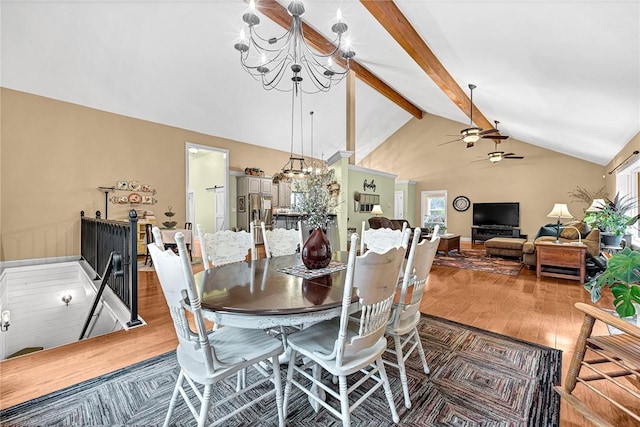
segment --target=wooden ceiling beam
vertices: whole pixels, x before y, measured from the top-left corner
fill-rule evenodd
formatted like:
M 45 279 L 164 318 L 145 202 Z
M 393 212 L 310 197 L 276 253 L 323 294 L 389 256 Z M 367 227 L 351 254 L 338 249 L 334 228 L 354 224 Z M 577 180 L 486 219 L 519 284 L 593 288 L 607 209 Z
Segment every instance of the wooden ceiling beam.
M 472 105 L 470 99 L 445 68 L 401 11 L 392 0 L 361 0 L 362 4 L 426 73 L 455 104 L 470 118 Z M 473 118 L 476 125 L 485 129 L 490 129 L 494 127 L 489 120 L 473 105 Z
M 350 69 L 354 71 L 357 77 L 387 98 L 420 120 L 423 116 L 423 111 L 408 100 L 355 60 L 353 58 L 350 62 Z M 256 3 L 256 9 L 271 20 L 283 27 L 289 29 L 291 25 L 291 17 L 288 13 L 287 9 L 281 5 L 275 0 L 261 0 Z M 306 42 L 321 53 L 326 54 L 334 50 L 335 46 L 320 33 L 310 26 L 303 22 L 303 31 Z M 345 67 L 347 62 L 340 57 L 336 62 Z

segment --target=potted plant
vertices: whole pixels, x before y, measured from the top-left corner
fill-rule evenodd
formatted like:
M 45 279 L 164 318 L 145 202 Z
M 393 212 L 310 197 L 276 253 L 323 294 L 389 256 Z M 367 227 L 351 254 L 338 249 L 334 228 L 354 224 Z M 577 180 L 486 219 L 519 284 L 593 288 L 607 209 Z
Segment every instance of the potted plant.
M 602 242 L 607 246 L 619 247 L 621 239 L 627 233 L 627 228 L 636 223 L 638 219 L 638 215 L 631 216 L 626 214 L 631 210 L 635 208 L 636 204 L 632 198 L 627 196 L 620 197 L 618 192 L 613 200 L 606 199 L 605 204 L 601 210 L 585 217 L 585 222 L 593 226 L 597 226 L 602 232 L 601 234 Z
M 634 250 L 627 247 L 621 251 L 612 255 L 607 263 L 607 267 L 604 272 L 592 279 L 584 285 L 591 295 L 592 302 L 596 303 L 601 297 L 602 288 L 609 287 L 614 297 L 614 304 L 616 312 L 621 317 L 633 316 L 637 311 L 636 305 L 640 303 L 640 251 Z

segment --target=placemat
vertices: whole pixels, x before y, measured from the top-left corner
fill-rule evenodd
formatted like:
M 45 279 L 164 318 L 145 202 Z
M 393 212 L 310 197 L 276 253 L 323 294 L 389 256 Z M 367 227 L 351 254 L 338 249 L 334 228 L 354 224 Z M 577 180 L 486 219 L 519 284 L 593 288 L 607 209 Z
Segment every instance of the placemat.
M 325 268 L 312 270 L 308 269 L 302 264 L 289 267 L 281 268 L 276 271 L 289 274 L 307 279 L 323 276 L 334 272 L 343 270 L 347 268 L 347 264 L 341 262 L 331 261 L 329 265 Z

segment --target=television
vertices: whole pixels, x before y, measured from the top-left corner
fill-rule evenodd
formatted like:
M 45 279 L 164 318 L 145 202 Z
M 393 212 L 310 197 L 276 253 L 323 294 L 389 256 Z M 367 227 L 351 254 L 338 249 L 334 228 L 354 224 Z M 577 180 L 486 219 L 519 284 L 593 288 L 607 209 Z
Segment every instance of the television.
M 519 227 L 519 202 L 504 202 L 502 203 L 473 203 L 473 226 L 496 226 Z

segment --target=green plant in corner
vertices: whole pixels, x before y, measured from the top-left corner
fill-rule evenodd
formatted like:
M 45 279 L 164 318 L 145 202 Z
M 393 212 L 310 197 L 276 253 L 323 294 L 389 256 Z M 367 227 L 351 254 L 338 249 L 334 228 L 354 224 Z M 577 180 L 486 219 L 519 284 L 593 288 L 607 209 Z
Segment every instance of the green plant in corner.
M 604 272 L 592 279 L 584 285 L 585 289 L 590 292 L 592 302 L 596 303 L 601 297 L 602 288 L 609 287 L 614 297 L 614 303 L 615 309 L 620 317 L 626 317 L 636 314 L 636 308 L 633 303 L 640 304 L 640 251 L 633 250 L 626 248 L 621 251 L 611 256 L 607 263 L 607 267 Z
M 625 234 L 627 229 L 638 221 L 638 215 L 629 216 L 628 213 L 637 207 L 637 204 L 631 196 L 620 196 L 618 192 L 613 200 L 605 199 L 605 205 L 599 212 L 595 212 L 589 219 L 585 218 L 585 221 L 592 226 L 597 226 L 601 231 L 610 233 L 616 236 L 621 236 Z

